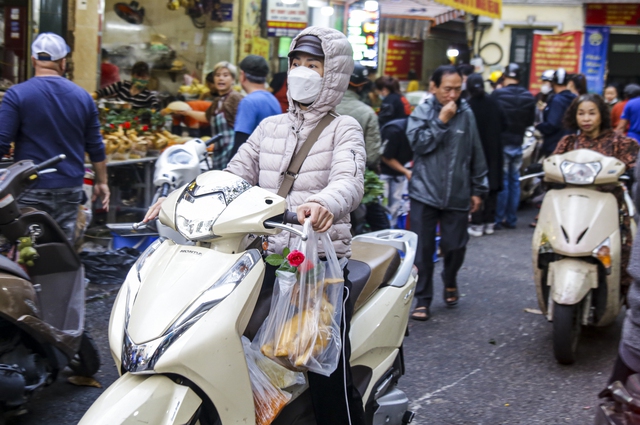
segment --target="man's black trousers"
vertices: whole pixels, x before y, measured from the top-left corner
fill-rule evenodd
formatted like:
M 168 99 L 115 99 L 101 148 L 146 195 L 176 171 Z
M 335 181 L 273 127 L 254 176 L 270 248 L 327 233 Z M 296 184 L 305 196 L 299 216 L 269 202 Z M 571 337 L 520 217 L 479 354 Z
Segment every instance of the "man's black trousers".
M 418 307 L 430 305 L 433 298 L 433 287 L 434 255 L 436 248 L 436 232 L 439 223 L 440 233 L 440 248 L 444 258 L 444 268 L 442 277 L 446 288 L 457 288 L 457 274 L 464 261 L 466 247 L 469 237 L 467 229 L 469 211 L 444 210 L 435 208 L 411 198 L 411 207 L 410 218 L 411 230 L 418 235 L 418 241 L 415 264 L 418 269 L 418 279 L 415 296 Z

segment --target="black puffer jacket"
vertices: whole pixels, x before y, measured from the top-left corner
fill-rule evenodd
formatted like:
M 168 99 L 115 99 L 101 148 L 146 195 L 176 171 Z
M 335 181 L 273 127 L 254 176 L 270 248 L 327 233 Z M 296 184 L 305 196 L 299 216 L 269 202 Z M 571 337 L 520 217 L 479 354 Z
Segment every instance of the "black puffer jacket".
M 517 85 L 513 84 L 497 90 L 492 93 L 491 97 L 499 103 L 506 117 L 506 127 L 502 130 L 501 138 L 503 146 L 521 146 L 526 128 L 534 124 L 536 109 L 536 101 L 532 94 L 524 88 Z
M 566 112 L 570 105 L 577 96 L 568 90 L 565 90 L 554 95 L 549 102 L 543 113 L 543 122 L 537 125 L 537 129 L 544 135 L 544 141 L 542 151 L 547 155 L 551 154 L 555 149 L 558 143 L 564 136 L 574 132 L 563 127 L 563 119 Z
M 418 106 L 410 116 L 407 125 L 407 137 L 414 153 L 414 166 L 409 188 L 411 198 L 435 208 L 464 211 L 469 211 L 471 196 L 482 196 L 488 192 L 487 168 L 481 143 L 473 112 L 466 101 L 462 100 L 454 117 L 446 125 L 438 118 L 442 107 L 434 95 L 424 103 Z

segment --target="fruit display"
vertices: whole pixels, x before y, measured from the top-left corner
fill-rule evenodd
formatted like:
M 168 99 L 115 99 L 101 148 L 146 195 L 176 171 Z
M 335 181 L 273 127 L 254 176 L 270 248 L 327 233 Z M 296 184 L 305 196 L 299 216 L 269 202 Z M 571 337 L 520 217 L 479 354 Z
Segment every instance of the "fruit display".
M 175 135 L 164 129 L 164 117 L 159 112 L 145 109 L 138 110 L 122 109 L 103 111 L 103 122 L 101 130 L 107 156 L 111 160 L 139 159 L 146 156 L 150 153 L 158 153 L 169 146 L 183 143 L 189 139 Z
M 198 79 L 193 79 L 192 85 L 184 85 L 180 86 L 179 91 L 182 95 L 183 94 L 194 96 L 199 96 L 203 94 L 208 94 L 210 91 L 205 85 L 200 83 Z

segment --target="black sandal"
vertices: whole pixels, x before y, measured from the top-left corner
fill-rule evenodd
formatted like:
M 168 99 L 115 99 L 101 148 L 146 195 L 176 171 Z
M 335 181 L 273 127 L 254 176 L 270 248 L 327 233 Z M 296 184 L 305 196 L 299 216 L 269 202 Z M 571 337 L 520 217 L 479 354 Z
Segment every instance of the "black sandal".
M 429 307 L 423 306 L 419 306 L 414 309 L 410 316 L 411 319 L 418 321 L 425 321 L 429 320 L 430 316 L 430 314 Z
M 444 295 L 443 293 L 444 300 L 447 306 L 452 307 L 457 305 L 459 300 L 459 293 L 457 288 L 446 288 L 445 286 L 444 291 Z

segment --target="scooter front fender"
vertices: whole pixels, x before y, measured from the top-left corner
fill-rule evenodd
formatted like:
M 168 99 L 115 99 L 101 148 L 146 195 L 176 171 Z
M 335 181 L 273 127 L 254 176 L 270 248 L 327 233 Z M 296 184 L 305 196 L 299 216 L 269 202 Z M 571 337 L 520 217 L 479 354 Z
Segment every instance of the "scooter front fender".
M 573 305 L 578 303 L 593 289 L 598 288 L 598 269 L 596 264 L 592 264 L 577 259 L 565 258 L 566 259 L 550 263 L 549 268 L 548 283 L 551 287 L 551 297 L 556 303 L 566 305 Z
M 138 425 L 143 424 L 166 425 L 181 425 L 187 423 L 196 413 L 202 401 L 193 390 L 186 386 L 177 384 L 167 377 L 162 375 L 133 375 L 128 373 L 122 376 L 103 393 L 93 404 L 80 421 L 78 425 Z

